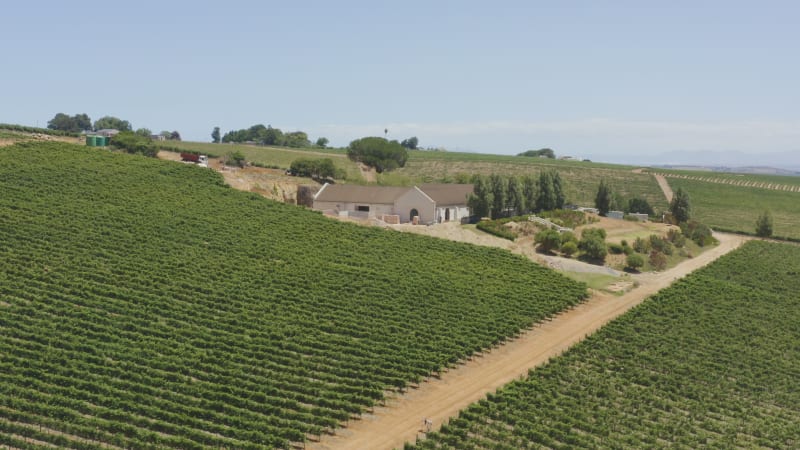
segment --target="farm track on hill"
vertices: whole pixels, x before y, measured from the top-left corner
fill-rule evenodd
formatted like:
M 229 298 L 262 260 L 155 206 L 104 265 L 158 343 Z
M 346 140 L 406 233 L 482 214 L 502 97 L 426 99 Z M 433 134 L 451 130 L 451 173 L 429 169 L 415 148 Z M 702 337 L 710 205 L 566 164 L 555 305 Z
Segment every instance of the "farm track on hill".
M 467 406 L 514 379 L 526 376 L 529 370 L 560 354 L 607 323 L 640 303 L 651 295 L 668 286 L 674 281 L 704 266 L 740 246 L 749 238 L 728 234 L 715 234 L 720 241 L 718 246 L 674 268 L 661 273 L 643 274 L 637 277 L 640 287 L 620 297 L 596 294 L 587 302 L 557 316 L 553 320 L 534 327 L 515 339 L 442 375 L 441 379 L 429 379 L 418 388 L 387 401 L 387 406 L 374 409 L 374 414 L 368 415 L 332 436 L 323 436 L 321 442 L 312 444 L 310 448 L 320 450 L 345 449 L 388 449 L 402 447 L 405 442 L 414 441 L 421 433 L 423 417 L 432 420 L 436 428 Z

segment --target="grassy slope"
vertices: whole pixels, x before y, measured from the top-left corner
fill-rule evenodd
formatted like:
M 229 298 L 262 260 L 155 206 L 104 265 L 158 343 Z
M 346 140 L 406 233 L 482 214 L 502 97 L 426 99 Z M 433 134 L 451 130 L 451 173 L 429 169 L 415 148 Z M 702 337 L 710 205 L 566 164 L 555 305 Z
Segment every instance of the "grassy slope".
M 673 190 L 683 188 L 689 193 L 695 218 L 713 227 L 720 227 L 731 230 L 754 233 L 757 217 L 765 210 L 771 211 L 774 222 L 774 235 L 783 237 L 800 238 L 800 193 L 729 185 L 682 179 L 670 178 L 668 181 Z
M 244 154 L 247 161 L 288 169 L 294 160 L 302 158 L 316 159 L 321 158 L 329 158 L 333 160 L 335 167 L 346 170 L 348 183 L 361 183 L 363 179 L 356 164 L 349 160 L 343 150 L 337 149 L 301 149 L 282 147 L 246 145 L 236 144 L 219 144 L 188 142 L 166 142 L 164 146 L 197 151 L 216 157 L 220 157 L 230 152 L 240 151 Z
M 583 448 L 603 447 L 636 448 L 676 446 L 682 448 L 796 448 L 800 443 L 800 392 L 797 388 L 797 376 L 800 370 L 800 327 L 800 300 L 796 294 L 800 286 L 800 247 L 753 242 L 663 291 L 542 368 L 532 371 L 526 380 L 513 383 L 462 412 L 460 417 L 416 447 L 421 448 L 497 448 L 560 447 Z
M 224 187 L 220 175 L 197 167 L 69 145 L 39 143 L 0 148 L 0 349 L 0 444 L 19 445 L 12 434 L 69 446 L 58 435 L 38 432 L 39 426 L 124 447 L 192 448 L 280 446 L 331 426 L 377 401 L 386 387 L 403 386 L 565 308 L 582 300 L 586 288 L 510 252 L 331 221 L 318 214 Z

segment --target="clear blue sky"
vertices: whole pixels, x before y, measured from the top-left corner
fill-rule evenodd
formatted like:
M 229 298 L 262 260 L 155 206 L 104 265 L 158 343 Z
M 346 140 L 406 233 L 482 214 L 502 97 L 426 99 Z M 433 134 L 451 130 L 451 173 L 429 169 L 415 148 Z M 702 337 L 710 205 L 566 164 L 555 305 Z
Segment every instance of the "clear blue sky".
M 569 1 L 451 1 L 356 2 L 302 1 L 151 2 L 31 1 L 5 3 L 0 14 L 0 42 L 2 49 L 0 121 L 43 126 L 57 113 L 87 113 L 93 120 L 110 114 L 155 131 L 179 130 L 185 139 L 208 141 L 214 125 L 225 131 L 261 123 L 329 138 L 335 146 L 388 129 L 390 139 L 418 136 L 421 146 L 496 153 L 517 153 L 531 148 L 552 147 L 557 153 L 617 161 L 675 152 L 734 151 L 757 156 L 770 152 L 800 152 L 800 1 Z

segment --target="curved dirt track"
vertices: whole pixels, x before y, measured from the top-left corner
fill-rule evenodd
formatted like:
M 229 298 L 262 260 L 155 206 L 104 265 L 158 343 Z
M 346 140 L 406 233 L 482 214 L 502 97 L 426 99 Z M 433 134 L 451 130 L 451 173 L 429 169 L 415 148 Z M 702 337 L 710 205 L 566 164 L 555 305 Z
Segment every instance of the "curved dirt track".
M 658 184 L 665 196 L 668 203 L 671 203 L 673 198 L 673 192 L 666 179 L 663 175 L 657 174 L 653 174 Z
M 596 293 L 587 302 L 527 331 L 517 339 L 508 343 L 443 374 L 441 379 L 432 379 L 421 384 L 419 388 L 387 400 L 387 407 L 376 407 L 373 414 L 365 414 L 362 419 L 349 424 L 348 428 L 338 430 L 334 436 L 323 436 L 321 441 L 307 446 L 313 449 L 381 449 L 402 448 L 404 443 L 422 437 L 423 418 L 431 419 L 435 430 L 450 417 L 456 416 L 460 410 L 514 379 L 526 376 L 529 370 L 558 355 L 611 320 L 622 314 L 659 290 L 670 285 L 673 281 L 711 262 L 739 246 L 748 238 L 736 235 L 714 234 L 721 241 L 718 246 L 665 272 L 636 275 L 641 286 L 619 297 Z

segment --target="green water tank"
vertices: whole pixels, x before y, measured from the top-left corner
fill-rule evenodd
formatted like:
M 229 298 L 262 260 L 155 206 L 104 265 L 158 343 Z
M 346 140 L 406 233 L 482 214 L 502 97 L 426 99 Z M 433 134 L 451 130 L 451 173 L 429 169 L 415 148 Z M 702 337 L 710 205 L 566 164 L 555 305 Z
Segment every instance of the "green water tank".
M 97 136 L 96 139 L 96 146 L 101 147 L 103 147 L 107 145 L 107 140 L 108 138 L 104 136 Z
M 86 138 L 86 145 L 90 147 L 93 147 L 97 145 L 97 136 L 91 135 L 87 135 Z

